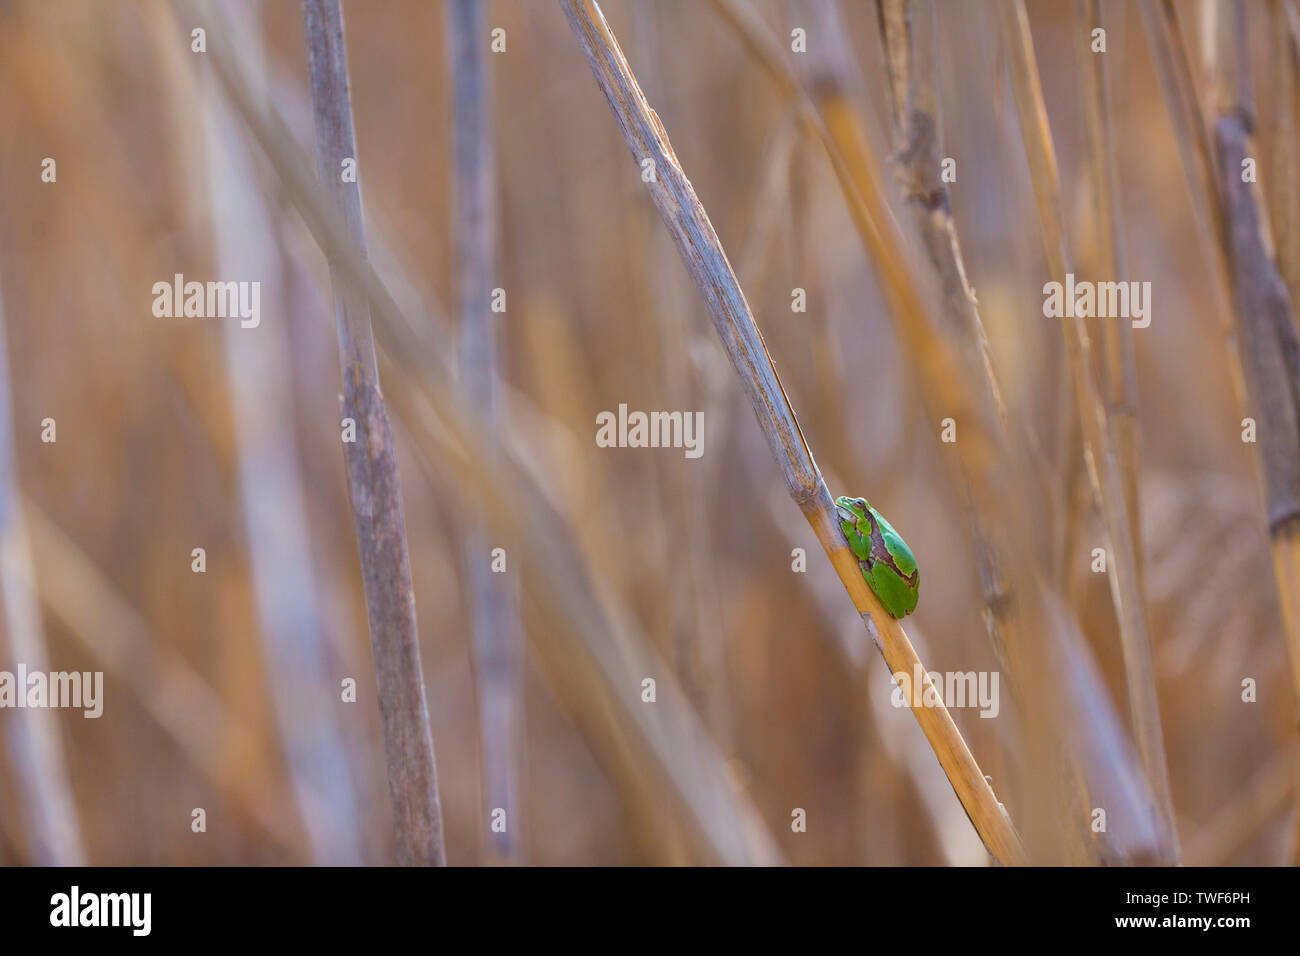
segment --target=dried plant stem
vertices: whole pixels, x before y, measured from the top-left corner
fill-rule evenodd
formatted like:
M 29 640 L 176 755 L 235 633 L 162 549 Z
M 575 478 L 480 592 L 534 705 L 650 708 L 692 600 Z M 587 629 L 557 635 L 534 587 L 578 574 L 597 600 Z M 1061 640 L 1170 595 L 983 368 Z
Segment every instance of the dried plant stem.
M 449 69 L 454 101 L 454 153 L 453 202 L 459 309 L 459 380 L 468 401 L 480 408 L 490 428 L 499 428 L 497 333 L 491 298 L 496 269 L 496 186 L 491 123 L 485 6 L 478 0 L 450 0 L 445 4 Z M 492 572 L 485 530 L 475 522 L 465 533 L 464 562 L 472 619 L 475 672 L 477 684 L 485 818 L 493 823 L 484 829 L 491 853 L 506 861 L 518 860 L 522 819 L 517 795 L 520 741 L 519 716 L 522 658 L 516 574 Z M 505 812 L 504 828 L 495 827 L 497 811 Z
M 1240 333 L 1245 353 L 1246 383 L 1257 418 L 1257 436 L 1264 474 L 1273 563 L 1298 708 L 1300 704 L 1300 345 L 1291 300 L 1277 264 L 1268 215 L 1257 185 L 1244 174 L 1246 159 L 1255 157 L 1254 128 L 1255 116 L 1247 51 L 1245 9 L 1240 2 L 1215 8 L 1229 14 L 1218 25 L 1215 49 L 1209 49 L 1214 99 L 1213 135 L 1220 178 L 1217 193 L 1220 200 Z M 1300 763 L 1296 764 L 1296 813 L 1291 852 L 1293 863 L 1300 863 Z
M 1076 50 L 1082 77 L 1088 164 L 1097 221 L 1097 270 L 1104 270 L 1107 281 L 1123 281 L 1124 255 L 1123 237 L 1119 216 L 1119 188 L 1111 124 L 1110 95 L 1105 69 L 1106 57 L 1091 50 L 1091 30 L 1102 26 L 1100 0 L 1076 0 Z M 1142 594 L 1144 558 L 1139 490 L 1140 436 L 1136 366 L 1132 327 L 1128 321 L 1105 321 L 1102 326 L 1105 401 L 1117 462 L 1122 478 L 1139 585 Z
M 393 434 L 380 390 L 369 307 L 365 290 L 340 264 L 339 250 L 326 249 L 333 283 L 344 391 L 343 417 L 355 423 L 356 441 L 343 443 L 364 585 L 399 863 L 445 865 L 435 758 L 429 726 Z M 357 159 L 340 0 L 302 0 L 321 183 L 347 229 L 346 255 L 363 261 L 367 256 L 358 180 L 342 181 L 343 162 Z
M 650 184 L 651 195 L 709 309 L 712 322 L 736 370 L 778 464 L 790 496 L 802 509 L 892 672 L 925 672 L 901 625 L 885 611 L 868 587 L 837 525 L 832 498 L 806 444 L 743 295 L 705 211 L 694 194 L 656 114 L 649 107 L 599 7 L 591 0 L 561 0 L 561 5 L 635 160 L 654 159 L 657 180 Z M 1024 862 L 1024 851 L 1004 809 L 997 800 L 945 707 L 913 707 L 913 712 L 971 820 L 993 857 L 1004 865 Z
M 1296 125 L 1296 111 L 1300 106 L 1300 99 L 1297 95 L 1297 82 L 1300 78 L 1300 5 L 1293 0 L 1272 0 L 1273 17 L 1275 88 L 1272 172 L 1265 184 L 1272 194 L 1273 222 L 1276 231 L 1278 263 L 1293 303 L 1300 299 L 1300 133 Z
M 1131 721 L 1143 765 L 1157 802 L 1156 809 L 1174 862 L 1177 858 L 1177 839 L 1140 576 L 1125 501 L 1123 480 L 1112 445 L 1106 410 L 1093 377 L 1091 347 L 1083 318 L 1062 317 L 1062 328 L 1090 483 L 1102 518 L 1110 560 L 1108 579 L 1120 628 Z M 1013 89 L 1042 228 L 1050 273 L 1061 282 L 1070 269 L 1056 160 L 1023 0 L 998 0 Z

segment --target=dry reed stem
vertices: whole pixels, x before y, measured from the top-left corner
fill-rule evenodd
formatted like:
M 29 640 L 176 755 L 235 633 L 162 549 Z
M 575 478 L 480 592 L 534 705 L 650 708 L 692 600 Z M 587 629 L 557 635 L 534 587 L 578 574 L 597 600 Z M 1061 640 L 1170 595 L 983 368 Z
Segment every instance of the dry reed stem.
M 1275 77 L 1273 135 L 1274 143 L 1272 169 L 1265 183 L 1272 195 L 1272 220 L 1276 231 L 1278 263 L 1293 303 L 1300 299 L 1300 133 L 1296 125 L 1296 111 L 1300 104 L 1297 94 L 1297 80 L 1300 75 L 1300 6 L 1292 0 L 1272 0 L 1272 28 L 1274 36 L 1274 65 Z
M 1119 213 L 1119 187 L 1111 120 L 1109 84 L 1105 72 L 1105 57 L 1091 51 L 1091 31 L 1102 25 L 1100 0 L 1076 0 L 1076 52 L 1082 77 L 1088 165 L 1097 224 L 1097 268 L 1112 281 L 1122 281 L 1125 261 L 1122 230 Z M 1121 473 L 1140 592 L 1144 593 L 1144 556 L 1139 488 L 1140 438 L 1137 380 L 1132 325 L 1126 321 L 1109 321 L 1102 324 L 1105 403 L 1118 465 Z
M 709 309 L 711 320 L 736 370 L 778 464 L 790 496 L 801 507 L 892 672 L 925 672 L 900 623 L 887 614 L 869 589 L 836 521 L 832 498 L 814 462 L 746 302 L 705 211 L 693 192 L 658 118 L 646 102 L 599 7 L 591 0 L 560 0 L 564 11 L 635 160 L 654 159 L 657 180 L 650 184 L 653 199 Z M 993 857 L 1003 864 L 1024 863 L 1024 850 L 1002 806 L 997 801 L 945 707 L 937 706 L 912 709 L 972 822 Z
M 449 71 L 454 103 L 452 190 L 459 312 L 459 381 L 468 401 L 481 409 L 489 427 L 499 428 L 497 321 L 490 302 L 496 273 L 496 180 L 490 106 L 490 79 L 485 46 L 489 41 L 484 6 L 477 0 L 450 0 L 445 4 Z M 516 575 L 492 573 L 488 544 L 481 526 L 474 524 L 465 531 L 464 563 L 472 625 L 475 674 L 477 682 L 485 821 L 498 810 L 505 811 L 505 829 L 484 826 L 485 838 L 492 853 L 507 862 L 519 859 L 522 815 L 518 797 L 521 737 L 519 721 L 522 687 L 522 652 Z
M 942 130 L 936 86 L 934 4 L 909 0 L 877 0 L 877 18 L 884 63 L 893 137 L 892 163 L 896 180 L 925 255 L 925 267 L 942 291 L 939 313 L 949 340 L 955 343 L 973 392 L 986 410 L 993 409 L 999 438 L 1005 439 L 1007 417 L 976 297 L 967 277 L 946 183 L 942 180 Z M 1021 687 L 1026 677 L 1023 659 L 1025 624 L 1020 603 L 1013 598 L 1006 579 L 1006 563 L 990 530 L 999 515 L 994 503 L 1006 487 L 999 482 L 998 492 L 991 489 L 988 474 L 973 467 L 964 441 L 956 443 L 955 479 L 970 518 L 989 638 L 999 666 L 1010 677 L 1009 690 L 1020 709 L 1026 705 Z M 818 80 L 819 99 L 830 106 L 847 96 L 848 77 L 831 75 L 824 68 Z M 828 39 L 843 30 L 830 7 L 818 7 L 818 35 Z M 841 138 L 849 155 L 861 149 L 863 137 L 855 132 Z M 928 400 L 930 381 L 922 394 L 931 415 L 940 418 L 948 413 Z M 1008 740 L 1010 752 L 1018 758 L 1021 747 Z M 864 154 L 855 166 L 863 169 L 869 160 Z M 896 324 L 907 319 L 895 315 Z
M 1177 838 L 1144 604 L 1124 493 L 1124 484 L 1112 445 L 1106 410 L 1092 375 L 1091 347 L 1083 318 L 1062 316 L 1062 327 L 1077 413 L 1084 441 L 1085 461 L 1094 499 L 1101 514 L 1110 560 L 1108 579 L 1120 628 L 1131 721 L 1143 765 L 1153 791 L 1163 833 L 1173 861 L 1177 861 Z M 1016 105 L 1041 222 L 1050 274 L 1062 282 L 1070 269 L 1056 160 L 1023 0 L 998 0 Z
M 1300 711 L 1300 340 L 1288 291 L 1278 268 L 1268 215 L 1257 182 L 1247 182 L 1242 165 L 1256 154 L 1254 135 L 1255 114 L 1248 57 L 1244 5 L 1236 2 L 1214 8 L 1229 15 L 1219 22 L 1215 45 L 1210 53 L 1215 154 L 1220 178 L 1218 188 L 1239 326 L 1245 354 L 1246 383 L 1257 418 L 1258 445 L 1263 466 L 1272 557 L 1297 706 Z M 1300 761 L 1296 762 L 1295 813 L 1291 852 L 1292 863 L 1300 863 Z
M 343 442 L 363 579 L 399 862 L 405 864 L 446 864 L 435 760 L 427 710 L 393 433 L 379 386 L 369 306 L 364 288 L 340 265 L 340 250 L 326 249 L 335 291 L 335 305 L 344 388 L 343 417 L 355 422 L 355 442 Z M 342 162 L 357 159 L 340 0 L 302 0 L 321 180 L 330 201 L 347 226 L 346 253 L 351 258 L 366 259 L 367 253 L 358 180 L 342 182 Z
M 832 578 L 815 575 L 802 575 L 802 583 L 825 622 L 826 638 L 854 676 L 855 698 L 867 705 L 855 709 L 854 730 L 858 740 L 854 757 L 858 764 L 856 776 L 860 790 L 880 790 L 899 786 L 894 774 L 905 773 L 910 787 L 926 809 L 926 822 L 949 865 L 979 865 L 989 857 L 950 786 L 933 772 L 932 758 L 889 730 L 893 708 L 879 688 L 872 687 L 866 635 L 856 621 L 843 613 L 841 586 Z M 785 494 L 773 485 L 773 492 L 766 497 L 764 512 L 792 548 L 805 539 L 807 528 L 790 510 Z M 918 643 L 923 644 L 918 628 L 912 627 Z M 866 799 L 863 812 L 874 809 Z

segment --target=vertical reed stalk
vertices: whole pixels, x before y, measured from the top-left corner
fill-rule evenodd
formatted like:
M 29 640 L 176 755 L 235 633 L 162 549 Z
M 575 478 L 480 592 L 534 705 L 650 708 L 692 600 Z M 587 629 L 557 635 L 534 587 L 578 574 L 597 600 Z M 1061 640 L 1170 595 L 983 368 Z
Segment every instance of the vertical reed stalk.
M 1296 111 L 1300 106 L 1300 99 L 1297 95 L 1297 82 L 1300 77 L 1300 6 L 1293 0 L 1272 0 L 1272 27 L 1274 38 L 1274 70 L 1275 76 L 1272 166 L 1273 171 L 1266 184 L 1272 194 L 1273 222 L 1276 230 L 1278 263 L 1293 303 L 1300 299 L 1300 132 L 1296 125 Z
M 1124 281 L 1125 261 L 1122 228 L 1119 215 L 1119 186 L 1111 122 L 1110 93 L 1105 68 L 1106 56 L 1091 51 L 1091 30 L 1102 26 L 1101 0 L 1076 0 L 1075 49 L 1082 78 L 1089 178 L 1096 216 L 1097 255 L 1096 267 L 1107 281 Z M 1102 325 L 1104 384 L 1104 397 L 1117 461 L 1121 474 L 1140 589 L 1144 566 L 1139 488 L 1140 438 L 1136 366 L 1132 326 L 1128 321 L 1106 321 Z
M 446 0 L 448 61 L 454 104 L 453 210 L 459 308 L 459 380 L 467 400 L 480 410 L 489 428 L 499 430 L 501 417 L 498 390 L 497 324 L 491 306 L 491 292 L 496 272 L 496 187 L 491 118 L 485 6 L 480 0 Z M 519 725 L 522 656 L 516 573 L 492 573 L 486 537 L 480 522 L 467 527 L 463 553 L 473 631 L 473 649 L 477 684 L 485 818 L 493 823 L 494 812 L 505 811 L 505 829 L 489 826 L 486 833 L 491 852 L 505 861 L 517 860 L 520 850 L 519 829 L 522 822 L 518 799 Z
M 1255 110 L 1249 65 L 1244 4 L 1217 4 L 1213 11 L 1220 15 L 1214 46 L 1206 51 L 1211 65 L 1213 112 L 1211 118 L 1219 180 L 1217 194 L 1220 201 L 1238 321 L 1245 358 L 1246 385 L 1256 414 L 1259 450 L 1263 466 L 1274 571 L 1298 708 L 1300 704 L 1300 343 L 1290 297 L 1278 267 L 1268 215 L 1257 183 L 1244 174 L 1246 160 L 1259 156 L 1255 146 Z M 1296 763 L 1295 812 L 1291 854 L 1292 863 L 1300 863 L 1300 762 Z
M 342 181 L 343 161 L 357 159 L 340 0 L 302 0 L 321 183 L 347 234 L 343 250 L 326 249 L 332 278 L 344 390 L 343 417 L 355 422 L 356 441 L 343 443 L 363 578 L 399 863 L 406 864 L 446 864 L 435 760 L 426 702 L 393 433 L 380 389 L 366 289 L 341 264 L 342 257 L 365 261 L 367 256 L 359 181 Z

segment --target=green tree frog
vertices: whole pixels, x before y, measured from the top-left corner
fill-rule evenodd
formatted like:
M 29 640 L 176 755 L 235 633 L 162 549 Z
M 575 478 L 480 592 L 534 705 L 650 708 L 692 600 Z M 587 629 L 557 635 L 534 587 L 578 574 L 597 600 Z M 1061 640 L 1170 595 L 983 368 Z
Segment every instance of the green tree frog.
M 840 523 L 851 550 L 857 558 L 866 582 L 888 612 L 896 619 L 901 619 L 916 608 L 918 597 L 919 575 L 916 561 L 908 545 L 887 520 L 863 498 L 840 496 L 835 502 Z

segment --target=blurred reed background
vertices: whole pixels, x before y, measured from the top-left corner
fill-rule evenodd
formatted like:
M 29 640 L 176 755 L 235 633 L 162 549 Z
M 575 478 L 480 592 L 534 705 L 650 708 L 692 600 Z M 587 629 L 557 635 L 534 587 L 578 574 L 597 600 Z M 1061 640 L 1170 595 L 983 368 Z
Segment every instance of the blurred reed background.
M 1292 861 L 1298 712 L 1285 606 L 1299 586 L 1278 456 L 1296 455 L 1294 321 L 1300 271 L 1296 97 L 1300 28 L 1295 2 L 1025 2 L 954 2 L 602 0 L 603 13 L 720 238 L 831 493 L 867 496 L 906 537 L 922 566 L 921 605 L 904 625 L 931 670 L 1001 672 L 999 717 L 954 707 L 951 716 L 1036 861 L 1276 864 Z M 381 383 L 392 417 L 447 860 L 454 863 L 985 864 L 989 858 L 911 713 L 890 705 L 890 676 L 791 500 L 734 372 L 559 4 L 498 0 L 457 12 L 431 0 L 342 4 L 363 203 L 374 271 L 442 368 L 413 358 L 376 307 Z M 298 170 L 315 181 L 316 153 L 302 6 L 288 0 L 207 4 L 6 0 L 0 13 L 0 292 L 8 357 L 2 455 L 4 614 L 0 666 L 105 672 L 104 715 L 0 710 L 0 863 L 164 864 L 383 863 L 397 858 L 361 572 L 340 438 L 341 382 L 329 266 L 291 188 L 217 72 L 223 56 L 284 124 Z M 1109 413 L 1101 435 L 1123 495 L 1093 496 L 1064 325 L 1043 315 L 1043 286 L 1066 263 L 1081 276 L 1151 282 L 1151 326 L 1118 335 L 1122 320 L 1090 319 L 1092 386 Z M 936 156 L 956 159 L 950 214 L 992 362 L 935 363 L 944 346 L 970 356 L 978 337 L 920 237 L 938 202 L 913 215 L 927 164 L 910 162 L 913 109 L 937 122 Z M 704 411 L 704 451 L 596 447 L 596 415 L 628 409 Z M 153 283 L 186 280 L 260 281 L 262 321 L 153 317 Z M 1238 196 L 1228 168 L 1240 63 L 1249 66 L 1259 186 Z M 459 328 L 481 316 L 483 285 L 506 290 L 489 364 L 455 355 Z M 490 496 L 500 467 L 462 441 L 470 424 L 488 449 L 506 448 L 542 512 Z M 1024 630 L 999 643 L 1000 591 L 988 581 L 984 538 L 996 541 Z M 953 396 L 988 394 L 998 385 L 988 462 Z M 497 605 L 475 577 L 502 545 L 514 594 Z M 1117 541 L 1135 563 L 1124 580 L 1092 571 L 1093 549 Z M 1028 122 L 1039 81 L 1057 170 Z M 1287 322 L 1264 337 L 1251 317 L 1282 301 Z M 1158 701 L 1158 755 L 1133 712 Z M 1163 762 L 1177 840 L 1160 831 Z M 888 228 L 872 244 L 853 198 Z M 459 22 L 479 48 L 457 52 L 448 26 Z M 1270 354 L 1283 356 L 1281 393 L 1266 378 Z M 492 809 L 509 805 L 506 836 L 491 832 Z M 919 334 L 913 303 L 942 318 Z M 1060 226 L 1043 198 L 1056 172 Z M 499 608 L 494 639 L 473 608 Z M 474 381 L 496 383 L 494 418 Z M 1242 442 L 1245 415 L 1271 437 Z M 956 415 L 957 444 L 939 441 L 946 416 Z M 1099 15 L 1108 50 L 1087 50 Z M 1039 80 L 1018 43 L 1027 24 Z M 43 158 L 57 160 L 57 182 L 41 182 Z M 191 52 L 193 28 L 205 28 L 207 53 Z M 658 701 L 642 702 L 643 678 L 658 681 Z M 456 141 L 479 143 L 458 166 Z

